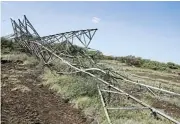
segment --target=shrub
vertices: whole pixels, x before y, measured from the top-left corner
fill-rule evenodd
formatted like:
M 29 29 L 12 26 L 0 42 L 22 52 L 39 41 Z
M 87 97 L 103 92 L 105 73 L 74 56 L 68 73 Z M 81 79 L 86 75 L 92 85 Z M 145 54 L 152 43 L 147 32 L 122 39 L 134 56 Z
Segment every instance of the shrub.
M 17 43 L 11 40 L 7 39 L 3 37 L 1 37 L 1 47 L 2 53 L 9 53 L 13 51 L 17 51 L 18 45 Z
M 178 69 L 180 67 L 174 63 L 170 62 L 168 62 L 167 65 L 170 69 Z

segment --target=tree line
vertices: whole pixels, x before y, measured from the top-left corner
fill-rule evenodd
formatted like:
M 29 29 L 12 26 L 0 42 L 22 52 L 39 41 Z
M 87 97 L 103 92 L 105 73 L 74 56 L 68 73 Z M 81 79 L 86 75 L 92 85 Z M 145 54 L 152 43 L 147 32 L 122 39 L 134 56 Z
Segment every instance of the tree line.
M 160 70 L 162 71 L 170 69 L 180 69 L 180 65 L 176 64 L 172 62 L 168 62 L 166 63 L 155 61 L 148 59 L 144 59 L 140 57 L 136 57 L 131 55 L 118 57 L 111 56 L 107 56 L 103 55 L 103 59 L 108 60 L 115 60 L 119 61 L 123 63 L 125 63 L 130 66 L 132 66 L 146 68 L 154 70 Z

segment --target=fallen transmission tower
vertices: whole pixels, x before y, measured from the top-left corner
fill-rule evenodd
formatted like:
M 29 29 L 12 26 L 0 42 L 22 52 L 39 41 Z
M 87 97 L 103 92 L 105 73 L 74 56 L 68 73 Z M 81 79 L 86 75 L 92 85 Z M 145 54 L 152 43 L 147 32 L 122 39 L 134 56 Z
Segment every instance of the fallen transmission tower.
M 50 68 L 54 70 L 60 74 L 75 74 L 82 73 L 91 77 L 98 81 L 97 87 L 103 106 L 105 113 L 109 123 L 112 123 L 109 117 L 108 112 L 110 110 L 116 109 L 121 110 L 133 110 L 138 109 L 142 110 L 147 109 L 151 111 L 156 118 L 157 114 L 162 116 L 167 119 L 177 124 L 180 124 L 178 121 L 140 100 L 131 95 L 120 88 L 118 86 L 119 81 L 126 81 L 135 84 L 143 86 L 147 88 L 152 89 L 159 90 L 166 93 L 179 96 L 179 94 L 162 89 L 134 82 L 126 78 L 120 74 L 114 71 L 109 69 L 102 66 L 97 63 L 94 57 L 98 55 L 99 52 L 97 51 L 90 55 L 89 52 L 93 50 L 88 47 L 97 29 L 92 29 L 73 31 L 52 35 L 41 37 L 34 28 L 25 15 L 23 22 L 18 18 L 18 24 L 15 20 L 11 19 L 12 25 L 14 31 L 15 41 L 21 46 L 29 53 L 36 56 L 37 58 Z M 113 108 L 108 108 L 105 103 L 102 95 L 102 91 L 108 93 L 110 99 L 111 93 L 120 95 L 124 95 L 142 106 L 137 108 L 138 107 L 131 108 L 133 107 Z M 78 47 L 75 43 L 75 39 L 79 44 L 84 47 Z

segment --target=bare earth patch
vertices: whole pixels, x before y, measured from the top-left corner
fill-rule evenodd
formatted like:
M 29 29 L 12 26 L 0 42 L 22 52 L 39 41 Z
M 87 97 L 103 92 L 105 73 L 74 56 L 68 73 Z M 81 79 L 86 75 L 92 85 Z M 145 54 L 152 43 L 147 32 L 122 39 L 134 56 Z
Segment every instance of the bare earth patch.
M 40 74 L 41 76 L 41 70 L 38 70 L 38 68 L 31 68 L 21 64 L 21 65 L 16 62 L 9 62 L 3 61 L 1 64 L 2 71 L 1 99 L 2 97 L 1 104 L 1 123 L 4 124 L 60 124 L 85 124 L 86 120 L 79 110 L 72 108 L 70 103 L 65 103 L 65 102 L 62 98 L 52 91 L 51 91 L 46 87 L 42 85 L 38 85 L 41 81 Z
M 156 100 L 154 101 L 152 106 L 159 109 L 164 109 L 165 112 L 169 114 L 167 115 L 178 117 L 180 116 L 180 107 L 177 106 L 173 104 L 163 101 L 158 101 Z

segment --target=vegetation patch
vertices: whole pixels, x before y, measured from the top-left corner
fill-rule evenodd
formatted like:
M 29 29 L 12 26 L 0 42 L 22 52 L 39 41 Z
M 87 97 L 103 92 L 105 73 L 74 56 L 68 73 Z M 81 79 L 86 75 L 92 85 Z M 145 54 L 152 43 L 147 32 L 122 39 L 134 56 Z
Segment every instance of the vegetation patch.
M 164 71 L 172 72 L 172 70 L 180 70 L 180 65 L 170 62 L 165 63 L 151 60 L 149 59 L 143 59 L 140 57 L 136 57 L 131 55 L 122 57 L 118 57 L 110 56 L 103 55 L 102 59 L 107 60 L 115 60 L 119 61 L 123 63 L 125 63 L 130 66 L 132 66 L 144 68 L 155 70 Z

